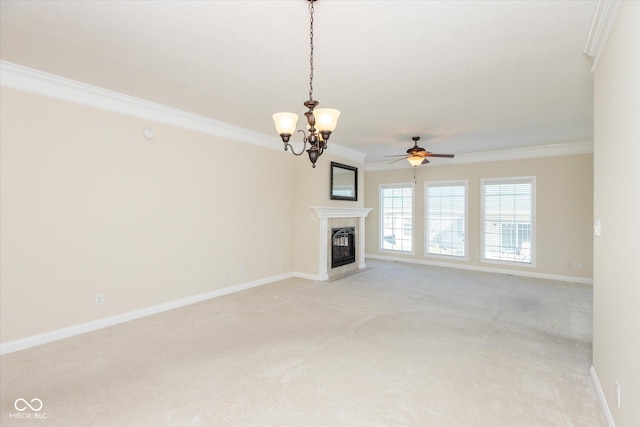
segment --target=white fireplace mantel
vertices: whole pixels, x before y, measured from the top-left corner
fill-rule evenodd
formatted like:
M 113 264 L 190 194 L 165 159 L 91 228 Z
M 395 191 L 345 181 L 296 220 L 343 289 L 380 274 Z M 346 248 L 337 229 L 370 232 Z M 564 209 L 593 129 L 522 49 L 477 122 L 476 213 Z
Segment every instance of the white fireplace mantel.
M 318 218 L 341 218 L 356 217 L 365 218 L 373 208 L 358 208 L 336 207 L 310 207 L 311 210 L 315 211 Z
M 365 218 L 373 208 L 325 207 L 310 207 L 315 213 L 320 222 L 319 239 L 319 272 L 320 280 L 328 280 L 328 269 L 327 265 L 328 253 L 328 222 L 329 218 L 359 218 L 358 231 L 358 242 L 356 250 L 358 251 L 358 268 L 362 269 L 366 267 L 365 260 Z

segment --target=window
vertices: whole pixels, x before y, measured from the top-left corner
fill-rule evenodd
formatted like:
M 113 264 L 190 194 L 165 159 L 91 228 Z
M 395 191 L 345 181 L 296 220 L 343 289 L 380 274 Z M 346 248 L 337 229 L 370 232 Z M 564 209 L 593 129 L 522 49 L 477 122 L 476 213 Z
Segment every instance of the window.
M 463 181 L 443 182 L 425 183 L 425 211 L 426 215 L 425 234 L 425 254 L 432 255 L 448 256 L 466 258 L 465 236 L 466 232 L 466 201 L 467 183 Z
M 527 178 L 494 179 L 482 181 L 483 219 L 483 260 L 490 261 L 509 262 L 533 265 L 534 245 L 535 180 L 532 176 Z
M 381 185 L 380 190 L 381 219 L 380 248 L 383 250 L 387 250 L 409 252 L 413 251 L 412 239 L 413 233 L 413 184 L 396 184 L 392 185 Z

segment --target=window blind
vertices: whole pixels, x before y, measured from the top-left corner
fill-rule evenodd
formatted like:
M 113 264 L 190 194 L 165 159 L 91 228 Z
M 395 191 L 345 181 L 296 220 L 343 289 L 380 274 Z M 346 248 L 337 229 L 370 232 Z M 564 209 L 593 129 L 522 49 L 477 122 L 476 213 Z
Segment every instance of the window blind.
M 531 264 L 533 252 L 534 198 L 534 178 L 523 178 L 519 179 L 489 180 L 483 182 L 483 255 L 486 260 L 504 261 Z
M 426 183 L 425 187 L 426 217 L 426 254 L 460 257 L 466 257 L 465 239 L 466 221 L 466 184 L 462 182 L 453 182 L 449 183 Z
M 381 221 L 381 237 L 380 246 L 382 250 L 388 250 L 410 252 L 413 250 L 413 184 L 397 184 L 395 185 L 384 185 L 380 187 Z

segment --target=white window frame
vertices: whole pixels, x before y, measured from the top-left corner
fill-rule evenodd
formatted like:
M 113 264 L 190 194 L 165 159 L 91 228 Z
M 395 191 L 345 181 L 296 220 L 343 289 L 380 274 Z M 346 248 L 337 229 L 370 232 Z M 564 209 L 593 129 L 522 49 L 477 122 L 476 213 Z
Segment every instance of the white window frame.
M 522 176 L 520 177 L 489 178 L 481 179 L 481 239 L 480 258 L 481 262 L 494 264 L 535 268 L 536 266 L 536 176 Z M 505 260 L 498 260 L 486 258 L 485 243 L 485 188 L 487 184 L 500 184 L 521 183 L 524 182 L 531 182 L 531 224 L 530 235 L 531 233 L 530 263 Z
M 424 255 L 425 257 L 465 261 L 469 259 L 468 240 L 468 180 L 452 180 L 450 181 L 428 181 L 424 183 Z M 438 254 L 429 253 L 429 212 L 428 187 L 446 187 L 448 186 L 464 186 L 464 255 L 462 256 Z
M 411 255 L 415 254 L 415 184 L 411 182 L 402 183 L 380 184 L 378 193 L 380 210 L 379 221 L 379 251 L 384 252 L 398 254 L 404 254 Z M 382 189 L 406 188 L 410 187 L 412 191 L 411 216 L 411 222 L 412 226 L 411 231 L 411 251 L 383 248 L 384 236 L 384 200 L 382 196 Z

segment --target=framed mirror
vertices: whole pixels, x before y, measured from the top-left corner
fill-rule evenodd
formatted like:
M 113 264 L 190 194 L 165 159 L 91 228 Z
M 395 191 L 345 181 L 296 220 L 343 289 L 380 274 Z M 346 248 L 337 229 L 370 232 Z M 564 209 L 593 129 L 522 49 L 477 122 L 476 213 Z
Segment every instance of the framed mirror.
M 355 167 L 333 162 L 331 163 L 330 199 L 335 200 L 342 200 L 357 201 L 357 168 Z

